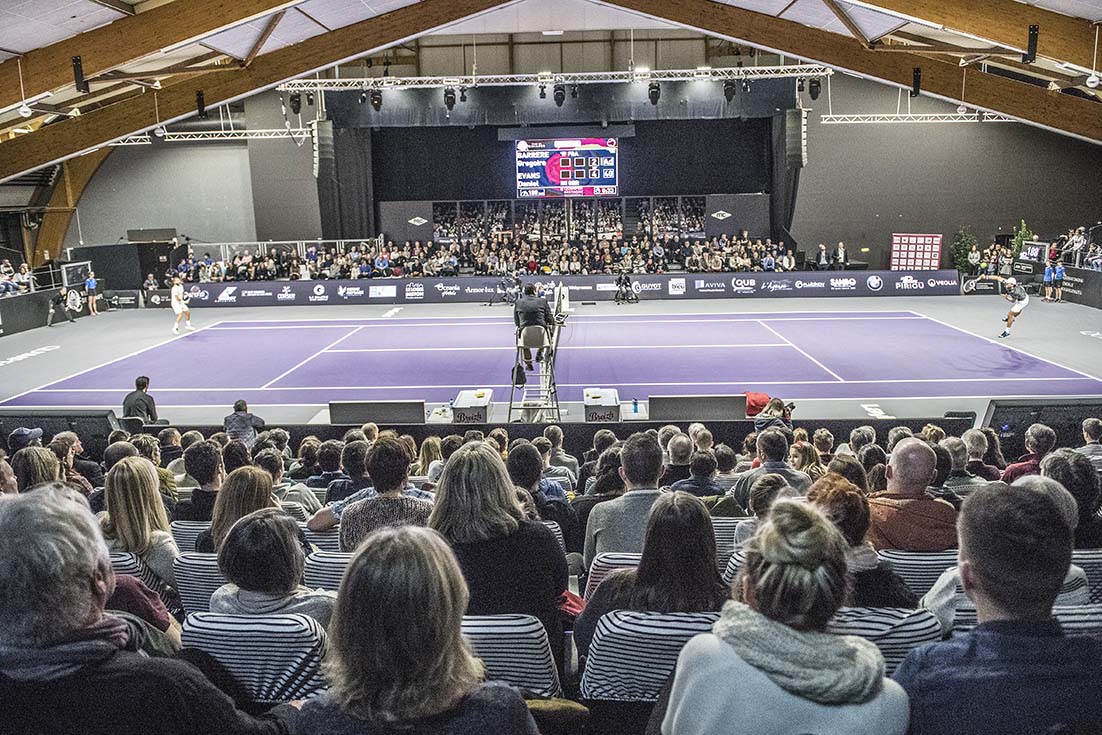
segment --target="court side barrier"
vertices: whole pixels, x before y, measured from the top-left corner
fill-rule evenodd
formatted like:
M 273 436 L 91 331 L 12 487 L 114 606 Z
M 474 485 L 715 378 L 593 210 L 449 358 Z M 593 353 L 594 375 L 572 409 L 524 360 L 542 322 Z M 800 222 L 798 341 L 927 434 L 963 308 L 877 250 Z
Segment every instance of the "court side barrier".
M 654 300 L 785 298 L 851 296 L 913 296 L 960 295 L 961 282 L 956 270 L 930 271 L 845 271 L 766 273 L 717 273 L 646 275 L 631 275 L 632 287 L 641 299 Z M 199 307 L 359 304 L 466 303 L 488 302 L 498 291 L 500 278 L 466 276 L 451 278 L 402 279 L 395 278 L 313 281 L 234 282 L 193 284 L 187 287 L 191 305 Z M 549 293 L 559 286 L 567 289 L 571 303 L 615 300 L 616 275 L 576 276 L 522 276 L 523 283 L 534 283 L 540 291 Z M 146 305 L 168 307 L 167 290 L 147 293 Z

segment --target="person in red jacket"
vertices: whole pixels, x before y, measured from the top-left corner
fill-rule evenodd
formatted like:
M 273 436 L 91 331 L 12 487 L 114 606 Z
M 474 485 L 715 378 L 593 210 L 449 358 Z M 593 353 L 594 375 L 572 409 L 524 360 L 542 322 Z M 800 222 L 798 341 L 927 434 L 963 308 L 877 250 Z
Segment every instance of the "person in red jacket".
M 1020 477 L 1040 474 L 1040 461 L 1054 448 L 1056 441 L 1056 435 L 1052 428 L 1036 422 L 1027 429 L 1025 439 L 1026 454 L 1019 458 L 1018 462 L 1008 465 L 1002 474 L 1002 481 L 1009 484 Z

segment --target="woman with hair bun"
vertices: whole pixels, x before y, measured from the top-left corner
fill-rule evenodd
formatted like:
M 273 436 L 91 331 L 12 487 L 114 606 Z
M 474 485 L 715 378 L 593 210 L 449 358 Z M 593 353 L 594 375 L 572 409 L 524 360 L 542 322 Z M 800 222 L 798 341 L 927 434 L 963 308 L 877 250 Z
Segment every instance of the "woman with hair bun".
M 864 639 L 826 633 L 827 624 L 844 602 L 847 592 L 846 541 L 830 521 L 811 504 L 792 500 L 779 500 L 771 508 L 770 515 L 746 547 L 747 557 L 734 587 L 740 600 L 726 603 L 712 633 L 695 636 L 681 651 L 662 727 L 664 735 L 769 735 L 773 733 L 849 733 L 874 735 L 902 735 L 908 730 L 908 698 L 898 684 L 884 678 L 884 659 L 875 645 Z

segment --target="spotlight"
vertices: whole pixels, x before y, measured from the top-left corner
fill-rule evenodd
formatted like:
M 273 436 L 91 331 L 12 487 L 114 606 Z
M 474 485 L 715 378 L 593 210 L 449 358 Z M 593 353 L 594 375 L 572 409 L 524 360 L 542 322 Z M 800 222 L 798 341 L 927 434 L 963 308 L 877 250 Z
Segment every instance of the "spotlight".
M 456 102 L 456 94 L 454 88 L 448 86 L 444 91 L 444 102 L 446 107 L 449 112 L 453 110 Z
M 967 114 L 969 108 L 962 102 L 957 108 L 957 113 L 962 116 Z
M 313 92 L 308 91 L 306 97 L 307 104 L 310 106 L 314 106 L 315 102 L 315 97 Z
M 546 84 L 539 84 L 539 97 L 541 100 L 547 98 L 546 89 Z
M 1036 62 L 1038 45 L 1039 25 L 1030 25 L 1028 31 L 1027 51 L 1022 57 L 1022 63 L 1031 64 Z
M 566 96 L 566 90 L 564 85 L 560 84 L 556 84 L 553 88 L 553 98 L 556 106 L 561 107 L 563 106 Z
M 153 131 L 154 135 L 158 138 L 164 138 L 167 132 L 166 128 L 162 125 L 158 125 Z
M 301 94 L 298 92 L 292 92 L 289 98 L 291 112 L 296 115 L 300 114 L 302 101 Z
M 910 97 L 916 98 L 921 94 L 922 71 L 920 67 L 915 67 L 913 70 L 913 77 L 912 88 L 910 92 Z
M 570 92 L 572 100 L 577 98 L 579 92 L 577 84 L 572 84 Z
M 366 90 L 361 90 L 359 98 L 359 104 L 363 104 L 367 101 L 368 95 Z
M 804 78 L 799 78 L 797 84 L 797 91 L 801 93 L 805 91 L 806 84 Z
M 460 93 L 459 102 L 467 102 L 467 90 L 464 86 L 460 89 Z
M 737 86 L 734 80 L 728 80 L 724 82 L 723 89 L 724 95 L 726 102 L 730 103 L 733 99 L 736 93 Z
M 653 106 L 657 106 L 661 95 L 660 83 L 653 81 L 648 86 L 648 98 Z
M 21 117 L 26 118 L 30 118 L 33 114 L 32 109 L 28 106 L 25 100 L 18 109 L 18 113 Z
M 83 72 L 81 56 L 77 55 L 71 58 L 74 81 L 77 91 L 86 94 L 91 90 L 88 83 L 85 79 Z
M 808 92 L 812 102 L 818 99 L 822 90 L 822 81 L 817 78 L 810 80 L 808 86 Z
M 205 104 L 205 96 L 203 90 L 197 90 L 195 95 L 197 116 L 200 120 L 204 120 L 208 118 L 208 116 Z M 292 104 L 294 101 L 292 97 Z
M 1086 82 L 1086 86 L 1091 89 L 1097 89 L 1102 83 L 1102 81 L 1096 71 L 1087 78 Z
M 750 93 L 751 89 L 750 81 L 744 78 L 741 83 L 742 89 L 744 93 Z
M 372 108 L 378 113 L 381 109 L 383 99 L 381 90 L 373 89 L 370 94 L 371 104 Z

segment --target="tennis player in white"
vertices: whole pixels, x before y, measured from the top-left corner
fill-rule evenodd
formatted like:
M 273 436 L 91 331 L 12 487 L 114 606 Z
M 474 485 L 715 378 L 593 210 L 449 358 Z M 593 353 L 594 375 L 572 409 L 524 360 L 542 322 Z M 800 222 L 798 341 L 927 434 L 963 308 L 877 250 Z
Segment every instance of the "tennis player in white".
M 1003 282 L 1005 289 L 1004 298 L 1012 304 L 1008 314 L 1003 320 L 1006 324 L 1006 328 L 999 334 L 999 338 L 1008 338 L 1011 334 L 1011 327 L 1029 303 L 1029 296 L 1023 285 L 1019 284 L 1014 277 L 1005 277 L 993 275 L 980 276 L 980 280 L 993 280 Z
M 190 320 L 190 309 L 187 303 L 187 296 L 185 293 L 182 281 L 179 277 L 173 278 L 173 285 L 171 289 L 171 305 L 175 315 L 175 321 L 173 329 L 173 334 L 179 334 L 179 328 L 181 320 L 185 320 L 185 328 L 188 330 L 194 330 Z

